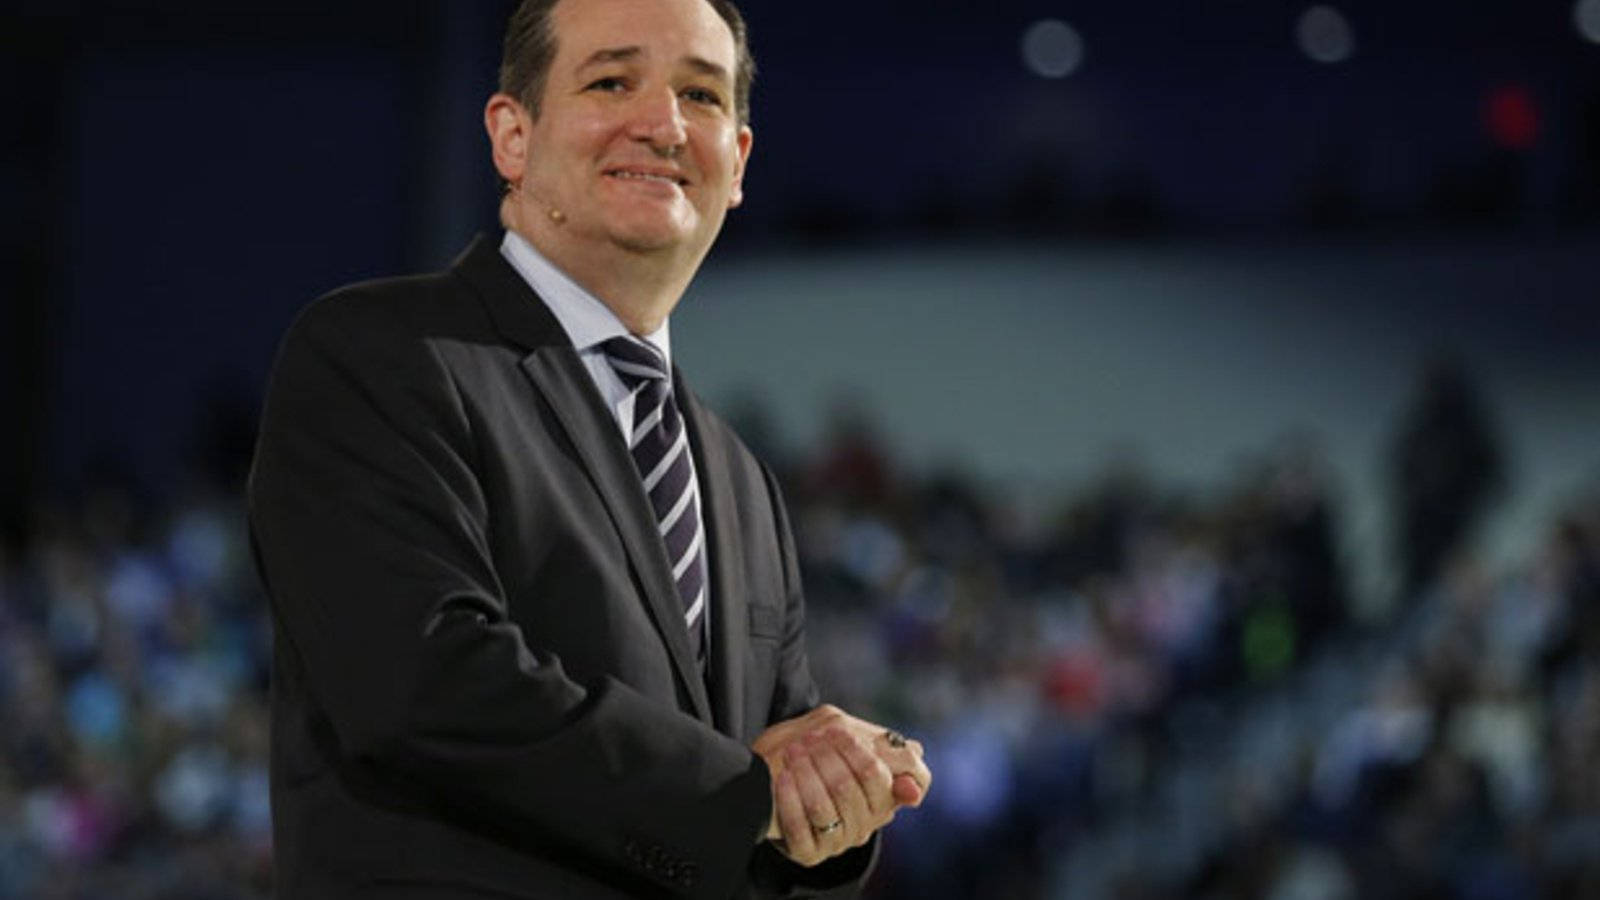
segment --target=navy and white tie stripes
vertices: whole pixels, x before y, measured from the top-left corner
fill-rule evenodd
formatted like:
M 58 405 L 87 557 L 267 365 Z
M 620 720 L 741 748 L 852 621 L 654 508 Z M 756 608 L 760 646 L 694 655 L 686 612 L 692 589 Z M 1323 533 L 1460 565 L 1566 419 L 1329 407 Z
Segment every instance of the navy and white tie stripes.
M 672 397 L 670 374 L 660 353 L 647 344 L 632 338 L 620 337 L 607 340 L 601 346 L 611 365 L 634 396 L 634 414 L 629 448 L 655 513 L 676 584 L 692 649 L 703 671 L 705 662 L 704 618 L 707 583 L 703 531 L 687 433 L 680 411 Z

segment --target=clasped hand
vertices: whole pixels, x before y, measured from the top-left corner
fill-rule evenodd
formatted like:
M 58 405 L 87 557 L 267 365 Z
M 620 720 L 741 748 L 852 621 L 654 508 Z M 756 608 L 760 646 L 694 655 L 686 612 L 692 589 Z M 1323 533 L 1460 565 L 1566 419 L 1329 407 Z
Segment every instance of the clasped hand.
M 773 813 L 766 836 L 790 859 L 809 867 L 865 843 L 873 833 L 891 821 L 899 807 L 920 806 L 931 784 L 932 774 L 923 761 L 920 742 L 900 739 L 884 727 L 850 715 L 834 706 L 824 705 L 804 715 L 770 726 L 751 746 L 766 761 L 773 779 Z

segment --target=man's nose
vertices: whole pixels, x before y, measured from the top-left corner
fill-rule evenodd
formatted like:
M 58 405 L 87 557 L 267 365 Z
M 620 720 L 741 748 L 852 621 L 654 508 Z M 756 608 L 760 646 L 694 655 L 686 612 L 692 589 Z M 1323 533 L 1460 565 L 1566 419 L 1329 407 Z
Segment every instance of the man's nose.
M 686 122 L 676 92 L 670 89 L 644 92 L 637 95 L 632 115 L 631 134 L 636 139 L 648 142 L 658 151 L 671 152 L 682 146 L 687 140 Z

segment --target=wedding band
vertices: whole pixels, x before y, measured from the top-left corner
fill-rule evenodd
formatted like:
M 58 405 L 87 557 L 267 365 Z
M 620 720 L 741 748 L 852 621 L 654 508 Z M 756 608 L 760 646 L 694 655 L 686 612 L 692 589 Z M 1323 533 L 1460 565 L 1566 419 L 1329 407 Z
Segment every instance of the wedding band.
M 842 817 L 825 826 L 819 827 L 813 826 L 813 831 L 818 837 L 829 833 L 842 827 L 843 823 Z
M 883 736 L 891 747 L 898 749 L 906 746 L 907 740 L 901 733 L 893 730 L 885 730 Z

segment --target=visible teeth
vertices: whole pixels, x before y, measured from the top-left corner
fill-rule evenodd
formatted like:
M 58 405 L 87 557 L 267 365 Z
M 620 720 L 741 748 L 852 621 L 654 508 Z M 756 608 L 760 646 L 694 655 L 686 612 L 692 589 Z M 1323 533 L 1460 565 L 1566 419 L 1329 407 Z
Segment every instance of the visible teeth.
M 612 173 L 614 177 L 641 180 L 655 180 L 673 184 L 677 184 L 677 179 L 667 176 L 653 174 L 622 171 L 617 171 Z

